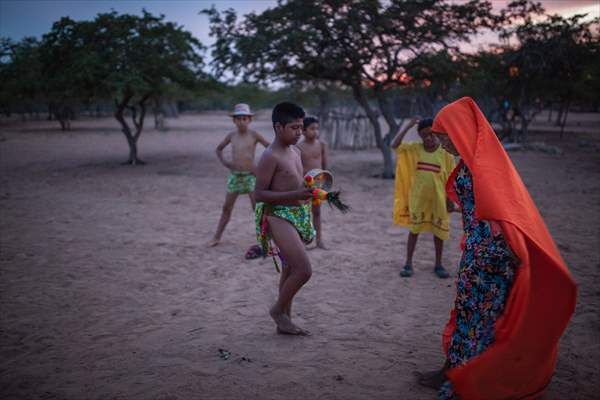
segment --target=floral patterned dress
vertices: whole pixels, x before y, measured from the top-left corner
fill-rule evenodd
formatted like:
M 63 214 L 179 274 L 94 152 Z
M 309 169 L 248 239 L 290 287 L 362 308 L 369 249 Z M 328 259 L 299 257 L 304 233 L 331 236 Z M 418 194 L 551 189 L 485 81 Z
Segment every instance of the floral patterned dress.
M 457 282 L 457 296 L 455 300 L 456 320 L 456 327 L 452 335 L 447 356 L 451 368 L 462 365 L 485 350 L 494 340 L 494 324 L 503 311 L 512 283 L 518 260 L 513 254 L 500 229 L 493 229 L 493 225 L 484 220 L 478 220 L 475 213 L 475 206 L 472 175 L 466 165 L 461 161 L 454 185 L 455 190 L 461 204 L 465 238 L 463 255 L 459 267 Z M 438 393 L 438 399 L 458 399 L 450 382 L 446 381 Z

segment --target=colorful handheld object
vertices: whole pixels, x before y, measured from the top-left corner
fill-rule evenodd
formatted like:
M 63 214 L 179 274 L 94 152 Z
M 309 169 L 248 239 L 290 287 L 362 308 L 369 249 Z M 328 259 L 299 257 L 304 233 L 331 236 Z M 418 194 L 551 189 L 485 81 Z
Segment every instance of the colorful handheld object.
M 320 205 L 323 200 L 327 201 L 330 205 L 335 207 L 343 213 L 347 212 L 350 208 L 347 204 L 343 203 L 340 198 L 340 191 L 329 191 L 333 185 L 333 176 L 330 171 L 318 169 L 313 169 L 308 171 L 304 178 L 306 187 L 312 189 L 312 201 L 313 205 Z
M 324 191 L 330 190 L 333 186 L 333 176 L 330 171 L 319 169 L 311 169 L 306 173 L 304 178 L 308 188 L 316 188 L 326 190 Z

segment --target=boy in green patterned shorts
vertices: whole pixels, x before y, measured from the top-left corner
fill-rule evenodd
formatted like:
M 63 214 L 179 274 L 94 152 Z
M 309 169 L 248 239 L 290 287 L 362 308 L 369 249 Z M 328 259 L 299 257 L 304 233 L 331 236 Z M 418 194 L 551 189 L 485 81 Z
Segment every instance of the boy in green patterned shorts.
M 224 166 L 230 170 L 230 174 L 227 183 L 227 192 L 221 215 L 215 235 L 208 244 L 209 248 L 215 246 L 220 242 L 224 230 L 230 219 L 233 208 L 239 194 L 248 194 L 253 211 L 255 207 L 254 191 L 255 183 L 255 169 L 254 160 L 256 144 L 259 143 L 266 147 L 270 144 L 268 141 L 258 133 L 249 129 L 249 125 L 252 119 L 253 114 L 247 104 L 238 104 L 234 106 L 234 111 L 231 115 L 238 130 L 229 133 L 221 143 L 217 146 L 216 153 L 218 158 Z M 231 161 L 227 160 L 223 157 L 223 149 L 231 144 Z
M 282 268 L 279 286 L 279 297 L 270 310 L 270 314 L 277 326 L 277 332 L 295 335 L 306 335 L 310 333 L 291 322 L 291 309 L 293 298 L 302 286 L 310 279 L 312 272 L 310 261 L 306 252 L 305 243 L 312 241 L 315 235 L 311 220 L 311 191 L 304 186 L 303 169 L 300 152 L 296 145 L 303 132 L 303 119 L 305 114 L 302 108 L 292 103 L 280 103 L 273 109 L 272 118 L 273 126 L 276 134 L 273 142 L 264 152 L 257 167 L 256 198 L 258 202 L 256 208 L 256 217 L 258 241 L 263 246 L 263 256 L 279 254 L 282 261 Z M 275 245 L 271 246 L 271 238 Z

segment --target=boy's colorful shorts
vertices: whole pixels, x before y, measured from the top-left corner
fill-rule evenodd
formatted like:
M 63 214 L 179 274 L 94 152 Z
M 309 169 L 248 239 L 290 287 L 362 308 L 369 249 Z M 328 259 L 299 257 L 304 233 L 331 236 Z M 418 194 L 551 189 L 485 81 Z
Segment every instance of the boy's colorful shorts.
M 247 172 L 231 172 L 228 178 L 227 185 L 227 191 L 230 193 L 234 193 L 245 194 L 253 192 L 255 188 L 255 184 L 256 180 L 255 176 Z

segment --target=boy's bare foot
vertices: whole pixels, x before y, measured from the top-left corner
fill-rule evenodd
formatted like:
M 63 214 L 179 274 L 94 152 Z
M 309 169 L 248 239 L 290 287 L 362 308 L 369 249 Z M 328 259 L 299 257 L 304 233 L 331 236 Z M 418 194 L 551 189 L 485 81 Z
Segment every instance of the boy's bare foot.
M 213 238 L 207 243 L 207 247 L 214 247 L 218 245 L 220 241 L 220 239 Z
M 317 241 L 316 246 L 316 247 L 324 250 L 328 250 L 328 249 L 327 245 L 326 247 L 322 240 L 321 241 Z
M 418 383 L 423 386 L 439 390 L 447 379 L 444 367 L 442 369 L 434 371 L 424 372 L 415 372 L 418 378 Z
M 309 330 L 305 330 L 296 326 L 296 327 L 299 330 L 294 333 L 286 332 L 282 331 L 278 326 L 276 329 L 277 334 L 288 335 L 306 336 L 310 336 L 312 335 Z
M 303 330 L 291 322 L 291 320 L 285 312 L 279 313 L 272 307 L 270 311 L 270 314 L 277 326 L 277 333 L 283 334 L 298 335 L 307 335 L 307 331 Z

